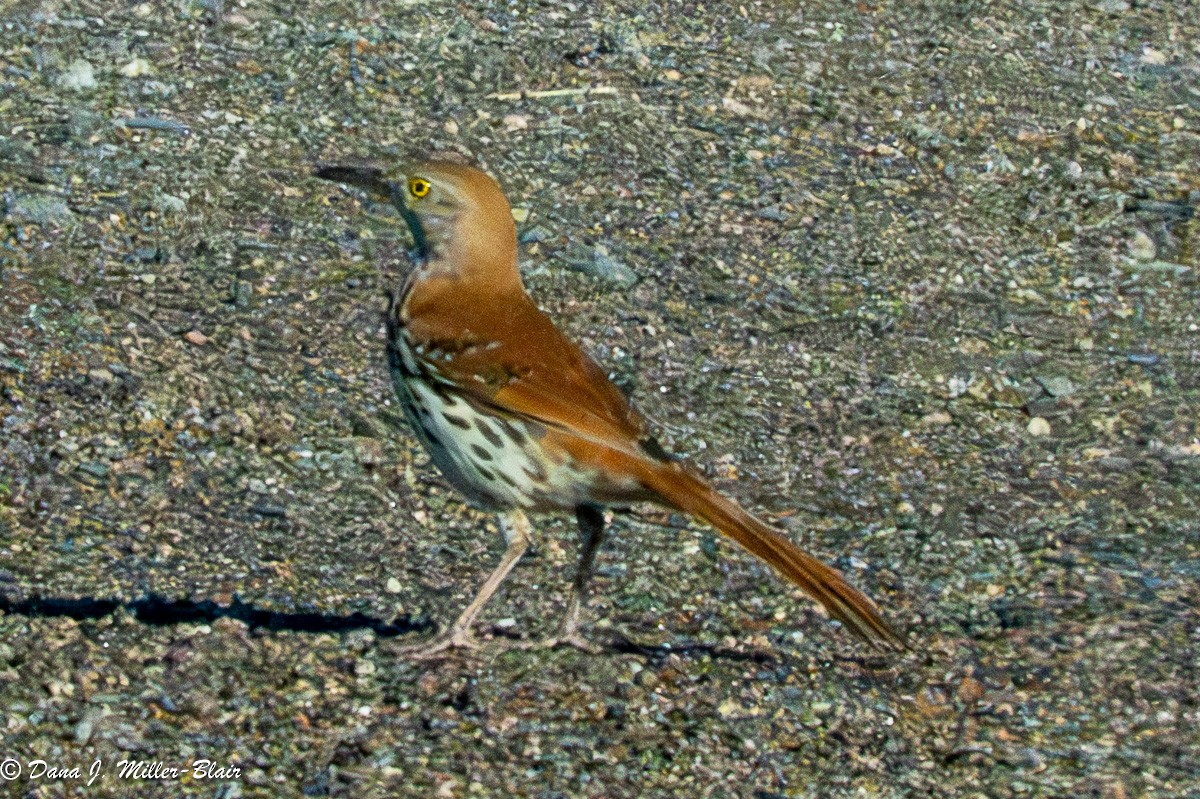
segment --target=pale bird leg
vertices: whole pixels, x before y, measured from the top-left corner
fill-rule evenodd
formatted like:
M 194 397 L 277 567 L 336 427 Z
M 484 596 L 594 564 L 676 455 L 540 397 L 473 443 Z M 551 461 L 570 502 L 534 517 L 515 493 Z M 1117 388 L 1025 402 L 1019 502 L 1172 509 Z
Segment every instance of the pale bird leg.
M 429 643 L 399 649 L 399 654 L 418 660 L 430 658 L 449 649 L 480 649 L 480 644 L 470 631 L 476 617 L 529 547 L 532 539 L 532 529 L 525 513 L 519 509 L 500 514 L 500 525 L 507 543 L 507 547 L 498 565 L 479 590 L 473 600 L 457 619 L 448 632 Z

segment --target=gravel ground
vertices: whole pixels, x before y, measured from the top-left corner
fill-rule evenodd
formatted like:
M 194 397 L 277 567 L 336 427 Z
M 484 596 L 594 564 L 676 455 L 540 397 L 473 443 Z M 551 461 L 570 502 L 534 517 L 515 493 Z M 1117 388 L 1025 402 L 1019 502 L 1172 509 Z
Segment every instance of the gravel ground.
M 26 770 L 0 793 L 32 797 L 518 796 L 551 797 L 1200 797 L 1197 670 L 1200 558 L 1200 335 L 1196 207 L 1200 202 L 1200 15 L 1190 2 L 595 4 L 261 3 L 184 0 L 168 3 L 22 2 L 0 16 L 0 421 L 0 755 Z M 406 239 L 386 210 L 306 175 L 315 161 L 399 158 L 434 149 L 468 154 L 500 178 L 518 211 L 527 284 L 540 303 L 599 358 L 655 422 L 664 444 L 852 576 L 911 638 L 912 653 L 884 658 L 864 649 L 763 568 L 688 520 L 644 508 L 615 519 L 587 631 L 606 651 L 498 651 L 431 664 L 406 663 L 395 650 L 453 618 L 501 552 L 494 520 L 463 507 L 399 423 L 382 359 L 382 294 L 402 267 Z M 482 629 L 497 642 L 547 633 L 565 604 L 576 539 L 568 519 L 544 517 L 539 546 L 488 610 Z M 121 778 L 121 760 L 181 768 L 206 759 L 227 772 Z M 29 778 L 33 759 L 82 775 Z

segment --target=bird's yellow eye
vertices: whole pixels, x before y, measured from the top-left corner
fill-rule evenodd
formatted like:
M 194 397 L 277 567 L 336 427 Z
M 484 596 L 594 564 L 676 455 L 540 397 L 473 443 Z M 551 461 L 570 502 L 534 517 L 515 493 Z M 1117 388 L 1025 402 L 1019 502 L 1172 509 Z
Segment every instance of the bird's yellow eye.
M 423 178 L 417 177 L 412 177 L 408 183 L 408 188 L 412 198 L 419 199 L 423 198 L 429 194 L 431 190 L 431 185 L 429 181 Z

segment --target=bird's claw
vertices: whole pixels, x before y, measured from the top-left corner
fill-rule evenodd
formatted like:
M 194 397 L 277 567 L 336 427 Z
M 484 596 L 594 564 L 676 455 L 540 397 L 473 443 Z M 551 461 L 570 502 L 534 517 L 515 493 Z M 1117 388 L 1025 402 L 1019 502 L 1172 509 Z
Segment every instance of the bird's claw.
M 396 654 L 414 661 L 427 660 L 450 656 L 453 650 L 460 650 L 466 652 L 478 652 L 483 646 L 468 630 L 456 628 L 430 642 L 401 647 Z
M 603 651 L 602 647 L 587 640 L 576 630 L 563 631 L 556 635 L 541 639 L 517 642 L 514 647 L 526 650 L 539 649 L 552 649 L 570 647 L 588 654 L 599 654 Z

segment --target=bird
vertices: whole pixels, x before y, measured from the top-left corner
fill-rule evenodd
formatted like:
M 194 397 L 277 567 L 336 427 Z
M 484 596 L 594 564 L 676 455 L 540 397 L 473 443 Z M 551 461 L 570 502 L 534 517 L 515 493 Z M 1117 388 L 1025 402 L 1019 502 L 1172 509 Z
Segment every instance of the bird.
M 498 513 L 506 547 L 499 563 L 452 625 L 433 641 L 404 649 L 415 658 L 431 657 L 451 649 L 480 647 L 471 629 L 479 613 L 530 546 L 534 534 L 527 514 L 559 511 L 574 512 L 582 540 L 568 607 L 556 634 L 543 643 L 595 650 L 579 631 L 596 557 L 606 532 L 604 509 L 645 501 L 696 517 L 771 566 L 860 638 L 885 651 L 907 647 L 871 599 L 848 583 L 838 571 L 797 547 L 788 538 L 714 488 L 696 467 L 667 452 L 652 435 L 648 423 L 594 360 L 560 330 L 525 291 L 518 265 L 518 241 L 510 204 L 496 180 L 475 166 L 450 160 L 428 159 L 388 166 L 318 165 L 314 176 L 358 188 L 394 206 L 412 235 L 410 266 L 398 289 L 390 292 L 385 326 L 388 368 L 405 417 L 438 469 L 472 507 Z

